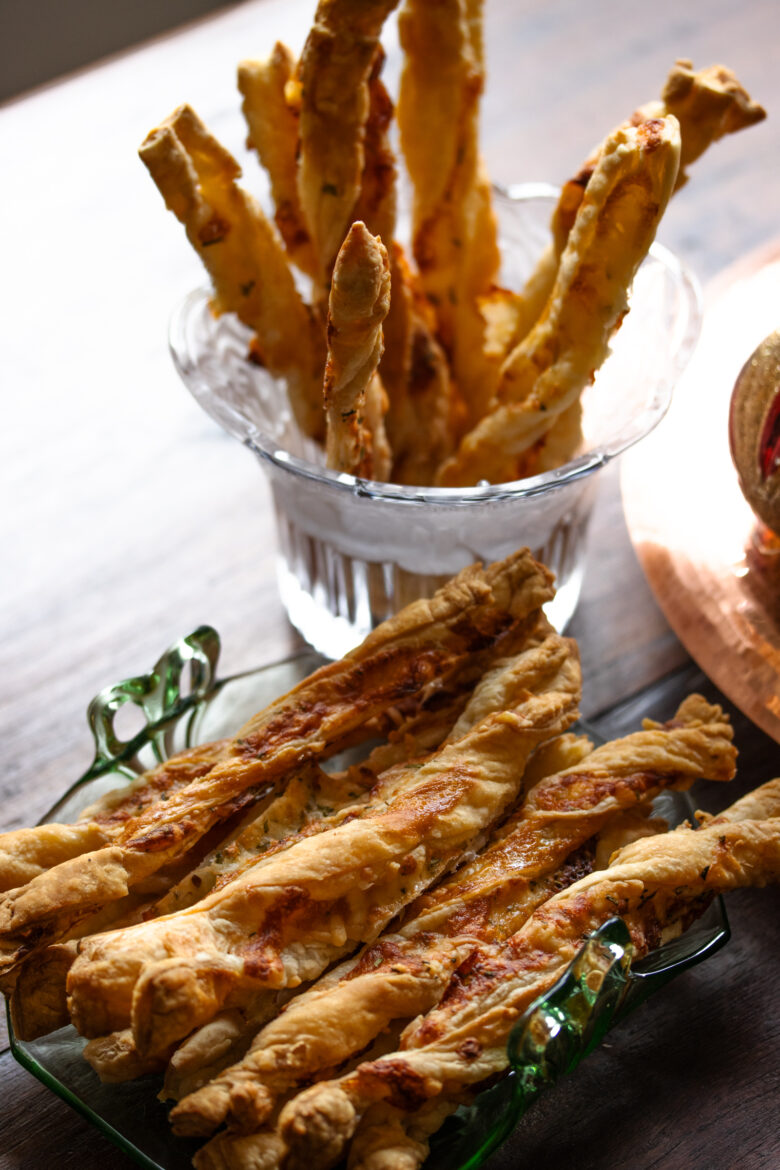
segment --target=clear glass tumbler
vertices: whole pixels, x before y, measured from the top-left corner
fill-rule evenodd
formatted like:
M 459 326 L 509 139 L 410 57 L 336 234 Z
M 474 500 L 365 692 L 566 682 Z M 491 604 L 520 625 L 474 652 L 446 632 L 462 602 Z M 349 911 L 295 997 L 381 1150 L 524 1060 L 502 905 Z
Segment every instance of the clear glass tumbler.
M 526 545 L 557 574 L 557 594 L 549 609 L 550 621 L 563 630 L 576 608 L 585 566 L 586 538 L 600 468 L 652 430 L 667 410 L 673 386 L 693 351 L 701 323 L 699 293 L 693 278 L 668 249 L 656 243 L 636 276 L 629 313 L 612 342 L 612 352 L 583 397 L 584 450 L 574 459 L 556 470 L 515 482 L 471 488 L 410 487 L 364 480 L 325 469 L 322 450 L 299 432 L 292 418 L 283 384 L 247 359 L 250 333 L 232 313 L 216 318 L 209 309 L 209 290 L 195 290 L 174 310 L 169 340 L 176 368 L 193 396 L 222 427 L 257 454 L 270 480 L 278 532 L 277 571 L 280 593 L 292 623 L 315 648 L 332 658 L 344 654 L 375 625 L 412 600 L 430 594 L 457 571 L 476 560 L 490 562 Z M 495 192 L 503 260 L 500 282 L 519 290 L 549 239 L 549 222 L 557 192 L 547 185 L 529 184 Z

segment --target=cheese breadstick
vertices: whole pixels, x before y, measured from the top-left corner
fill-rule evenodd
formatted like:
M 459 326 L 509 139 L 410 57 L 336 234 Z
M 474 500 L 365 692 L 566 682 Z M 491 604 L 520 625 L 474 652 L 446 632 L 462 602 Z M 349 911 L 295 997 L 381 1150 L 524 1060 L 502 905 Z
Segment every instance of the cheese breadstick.
M 508 356 L 501 373 L 495 407 L 463 440 L 458 450 L 441 468 L 436 481 L 445 486 L 469 485 L 484 478 L 497 482 L 513 478 L 518 458 L 543 437 L 560 415 L 571 407 L 607 356 L 610 337 L 628 310 L 628 296 L 634 275 L 651 244 L 677 175 L 680 143 L 677 120 L 671 116 L 616 131 L 607 142 L 585 193 L 559 266 L 556 282 L 543 316 L 522 343 Z
M 275 223 L 293 262 L 303 271 L 312 276 L 316 273 L 315 255 L 304 221 L 297 187 L 299 124 L 299 111 L 287 100 L 286 89 L 294 79 L 295 61 L 289 48 L 277 41 L 269 58 L 261 61 L 243 60 L 238 67 L 238 87 L 243 97 L 242 108 L 248 127 L 247 145 L 255 150 L 269 177 L 275 209 Z
M 527 671 L 518 675 L 511 710 L 487 716 L 455 744 L 445 746 L 397 786 L 387 804 L 296 845 L 253 868 L 188 911 L 84 941 L 68 980 L 72 1016 L 80 1031 L 91 1036 L 126 1026 L 131 1017 L 138 1050 L 150 1053 L 215 1015 L 231 989 L 293 986 L 316 977 L 329 963 L 373 936 L 493 823 L 517 794 L 526 757 L 538 743 L 565 728 L 574 716 L 579 689 L 579 665 L 561 639 L 558 646 L 547 644 L 527 652 Z
M 323 294 L 328 289 L 333 262 L 351 223 L 353 210 L 360 193 L 364 162 L 365 128 L 369 110 L 369 83 L 381 28 L 398 0 L 319 0 L 312 28 L 305 43 L 299 67 L 300 95 L 300 150 L 298 182 L 301 205 L 318 264 L 315 283 Z
M 289 1149 L 285 1166 L 290 1170 L 312 1164 L 315 1140 L 319 1166 L 334 1165 L 368 1106 L 381 1100 L 411 1111 L 428 1100 L 444 1099 L 507 1068 L 506 1044 L 510 1028 L 528 1006 L 561 976 L 588 934 L 617 913 L 628 923 L 636 956 L 640 957 L 708 905 L 713 893 L 780 880 L 780 821 L 770 818 L 712 825 L 694 831 L 685 825 L 672 832 L 642 839 L 620 850 L 607 871 L 592 873 L 547 902 L 504 945 L 478 948 L 454 976 L 440 1005 L 406 1029 L 399 1052 L 362 1066 L 338 1080 L 316 1084 L 291 1100 L 282 1111 L 279 1130 Z M 776 806 L 777 780 L 765 787 L 770 813 Z
M 383 394 L 376 381 L 376 374 L 383 348 L 382 324 L 388 311 L 390 296 L 390 277 L 387 253 L 382 241 L 372 236 L 364 224 L 359 221 L 352 225 L 339 252 L 334 269 L 329 301 L 328 326 L 328 353 L 324 385 L 327 467 L 367 478 L 385 478 L 389 471 L 389 462 L 384 435 L 384 411 L 376 399 Z
M 236 183 L 242 171 L 234 158 L 218 143 L 189 106 L 182 106 L 148 135 L 138 151 L 170 209 L 184 225 L 189 239 L 205 266 L 213 282 L 213 307 L 217 313 L 232 311 L 256 334 L 256 352 L 272 374 L 285 380 L 296 421 L 306 435 L 321 436 L 323 428 L 319 386 L 324 355 L 322 343 L 311 312 L 298 291 L 282 245 L 256 200 Z
M 208 1133 L 223 1120 L 250 1132 L 267 1120 L 276 1099 L 304 1081 L 360 1051 L 395 1018 L 411 1019 L 432 1006 L 443 992 L 452 971 L 478 943 L 509 937 L 552 894 L 587 871 L 589 865 L 575 854 L 619 812 L 654 798 L 664 787 L 687 788 L 697 776 L 728 781 L 733 776 L 735 756 L 731 729 L 721 710 L 694 695 L 684 703 L 669 726 L 653 727 L 599 747 L 566 769 L 538 781 L 492 843 L 472 861 L 409 907 L 400 927 L 321 980 L 259 1034 L 245 1059 L 176 1107 L 171 1115 L 177 1133 Z

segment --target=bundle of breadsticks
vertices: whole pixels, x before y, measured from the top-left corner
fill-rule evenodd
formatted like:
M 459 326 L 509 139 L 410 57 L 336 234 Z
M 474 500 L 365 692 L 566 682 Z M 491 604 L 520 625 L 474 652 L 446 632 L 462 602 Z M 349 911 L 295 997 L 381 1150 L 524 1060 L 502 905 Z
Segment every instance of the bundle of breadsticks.
M 523 288 L 502 288 L 500 239 L 491 187 L 478 148 L 479 105 L 485 78 L 481 0 L 403 0 L 398 17 L 403 63 L 396 111 L 382 80 L 381 28 L 398 0 L 321 0 L 299 61 L 279 42 L 267 60 L 241 62 L 238 75 L 250 146 L 269 175 L 273 223 L 239 182 L 241 167 L 188 106 L 182 106 L 148 135 L 139 152 L 170 209 L 179 218 L 211 277 L 213 312 L 234 312 L 252 332 L 251 358 L 286 384 L 292 414 L 303 435 L 322 441 L 326 467 L 363 478 L 448 487 L 517 480 L 562 466 L 583 447 L 581 396 L 608 354 L 610 339 L 626 313 L 633 279 L 650 246 L 670 195 L 687 181 L 689 167 L 713 142 L 766 116 L 728 69 L 720 65 L 696 71 L 687 59 L 675 63 L 659 99 L 642 106 L 605 138 L 562 190 L 552 217 L 550 243 Z M 397 240 L 398 180 L 405 172 L 411 189 L 411 239 Z M 402 158 L 390 146 L 396 112 Z
M 191 748 L 96 801 L 72 824 L 48 824 L 0 835 L 0 977 L 18 1037 L 32 1039 L 70 1023 L 88 1040 L 83 1055 L 105 1082 L 157 1074 L 175 1134 L 208 1138 L 194 1159 L 198 1170 L 325 1169 L 348 1157 L 350 1168 L 410 1170 L 424 1162 L 430 1137 L 450 1114 L 507 1069 L 508 1032 L 529 1005 L 558 979 L 591 932 L 616 914 L 628 925 L 636 956 L 683 932 L 719 892 L 780 879 L 780 780 L 767 784 L 719 816 L 671 830 L 652 813 L 651 801 L 665 789 L 686 789 L 698 778 L 725 782 L 734 776 L 736 755 L 729 721 L 720 708 L 692 694 L 668 723 L 646 722 L 641 730 L 599 747 L 572 731 L 582 687 L 576 645 L 550 628 L 541 609 L 552 596 L 551 575 L 524 549 L 497 564 L 467 568 L 429 600 L 416 601 L 379 627 L 345 658 L 319 669 L 225 740 Z

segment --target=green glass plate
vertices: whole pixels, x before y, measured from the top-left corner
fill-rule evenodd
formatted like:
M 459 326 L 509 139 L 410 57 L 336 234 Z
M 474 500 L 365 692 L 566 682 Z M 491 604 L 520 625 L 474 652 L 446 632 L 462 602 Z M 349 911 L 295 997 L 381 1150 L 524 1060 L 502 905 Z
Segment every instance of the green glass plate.
M 560 981 L 525 1013 L 513 1030 L 508 1045 L 511 1073 L 452 1116 L 434 1139 L 426 1170 L 475 1170 L 507 1137 L 539 1092 L 573 1069 L 627 1012 L 682 971 L 708 957 L 728 940 L 729 930 L 722 901 L 718 898 L 699 922 L 682 937 L 632 965 L 628 931 L 618 918 L 607 923 L 587 942 Z M 220 645 L 216 631 L 204 626 L 172 645 L 148 674 L 122 681 L 101 691 L 87 709 L 96 747 L 95 758 L 88 769 L 42 820 L 69 822 L 105 791 L 191 745 L 229 736 L 255 712 L 286 691 L 326 660 L 310 650 L 277 664 L 223 680 L 215 677 Z M 35 1041 L 20 1041 L 8 1019 L 10 1046 L 16 1060 L 99 1129 L 124 1152 L 148 1170 L 190 1170 L 192 1156 L 201 1143 L 172 1137 L 165 1107 L 157 1098 L 161 1079 L 151 1076 L 121 1085 L 103 1085 L 81 1055 L 85 1041 L 69 1026 Z M 693 806 L 686 794 L 664 793 L 653 807 L 673 825 L 692 816 Z M 142 725 L 136 734 L 122 740 L 114 727 L 117 713 L 130 702 L 138 709 Z M 602 741 L 597 727 L 583 727 L 596 741 Z

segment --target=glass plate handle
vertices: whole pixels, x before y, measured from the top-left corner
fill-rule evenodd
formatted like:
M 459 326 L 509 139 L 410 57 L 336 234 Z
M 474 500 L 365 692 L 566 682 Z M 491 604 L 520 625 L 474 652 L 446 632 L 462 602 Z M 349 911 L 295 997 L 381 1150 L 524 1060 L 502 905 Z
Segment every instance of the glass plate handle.
M 620 918 L 610 919 L 593 933 L 562 976 L 548 992 L 532 1003 L 511 1031 L 507 1046 L 510 1071 L 499 1083 L 480 1093 L 473 1104 L 459 1109 L 432 1140 L 428 1170 L 475 1170 L 504 1142 L 541 1092 L 569 1073 L 601 1042 L 608 1031 L 646 998 L 677 975 L 708 957 L 727 942 L 730 934 L 724 913 L 714 922 L 669 943 L 631 968 L 632 946 L 628 929 Z
M 89 704 L 87 717 L 95 742 L 96 750 L 92 764 L 78 783 L 84 783 L 109 771 L 122 773 L 132 780 L 139 772 L 131 762 L 141 747 L 149 743 L 158 763 L 166 758 L 163 741 L 166 726 L 171 720 L 181 718 L 189 708 L 193 708 L 214 688 L 217 663 L 220 651 L 220 638 L 212 627 L 204 625 L 172 644 L 160 658 L 149 673 L 120 681 L 103 689 Z M 127 741 L 119 738 L 114 727 L 116 713 L 128 702 L 132 702 L 143 711 L 144 727 Z M 185 694 L 185 672 L 189 667 L 189 686 Z

